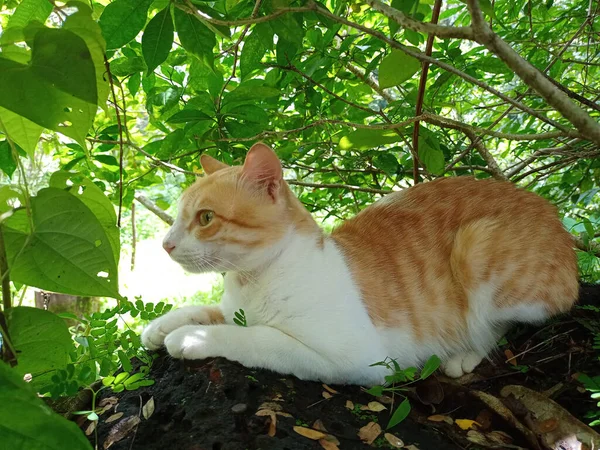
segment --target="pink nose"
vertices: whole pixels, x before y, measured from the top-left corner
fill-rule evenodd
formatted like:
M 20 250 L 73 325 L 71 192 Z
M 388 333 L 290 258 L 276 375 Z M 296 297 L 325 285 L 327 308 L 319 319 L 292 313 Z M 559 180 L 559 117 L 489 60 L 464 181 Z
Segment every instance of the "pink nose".
M 163 247 L 168 254 L 172 254 L 171 253 L 175 248 L 176 246 L 173 244 L 169 242 L 163 242 Z

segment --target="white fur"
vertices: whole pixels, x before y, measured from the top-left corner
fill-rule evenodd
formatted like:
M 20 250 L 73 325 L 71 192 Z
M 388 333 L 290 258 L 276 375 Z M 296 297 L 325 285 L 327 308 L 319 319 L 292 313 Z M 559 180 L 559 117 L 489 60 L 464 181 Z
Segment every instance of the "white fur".
M 396 359 L 401 367 L 417 366 L 434 354 L 442 357 L 447 374 L 456 377 L 471 371 L 493 347 L 509 321 L 539 319 L 544 317 L 544 311 L 535 305 L 518 307 L 500 312 L 493 304 L 494 285 L 488 284 L 470 295 L 467 328 L 459 341 L 433 337 L 418 342 L 409 330 L 376 327 L 371 321 L 343 256 L 332 239 L 326 238 L 322 249 L 314 236 L 301 235 L 292 230 L 280 242 L 248 259 L 234 246 L 215 248 L 205 245 L 183 232 L 184 225 L 177 221 L 166 239 L 177 244 L 171 256 L 189 270 L 207 269 L 198 262 L 209 255 L 216 270 L 237 267 L 243 272 L 247 282 L 240 283 L 237 272 L 227 273 L 225 280 L 225 292 L 220 307 L 227 324 L 207 325 L 208 319 L 203 306 L 193 306 L 170 312 L 151 323 L 141 336 L 145 345 L 152 349 L 164 344 L 171 355 L 178 358 L 197 359 L 221 356 L 250 367 L 260 367 L 306 379 L 320 380 L 329 383 L 346 383 L 370 385 L 383 383 L 388 369 L 370 365 L 390 357 Z M 234 312 L 244 309 L 248 326 L 243 327 L 233 324 Z M 228 261 L 224 265 L 214 261 Z M 258 279 L 252 273 L 260 273 Z

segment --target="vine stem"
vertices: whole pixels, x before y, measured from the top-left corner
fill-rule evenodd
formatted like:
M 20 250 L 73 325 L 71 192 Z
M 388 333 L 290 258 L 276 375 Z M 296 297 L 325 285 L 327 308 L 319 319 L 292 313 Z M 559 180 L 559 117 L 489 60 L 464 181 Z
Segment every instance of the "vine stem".
M 422 112 L 423 103 L 427 80 L 429 66 L 429 62 L 423 61 L 418 93 L 415 111 L 415 116 L 420 116 Z M 419 182 L 418 169 L 418 161 L 419 121 L 414 122 L 413 135 L 413 181 L 415 185 Z M 442 3 L 442 0 L 436 0 L 432 13 L 431 24 L 437 24 Z M 426 45 L 425 55 L 429 57 L 432 53 L 432 48 L 435 35 L 429 33 Z
M 4 242 L 4 235 L 0 226 L 0 273 L 2 292 L 2 297 L 4 310 L 7 311 L 12 307 L 11 302 L 10 279 L 8 275 L 8 265 Z M 4 312 L 0 309 L 0 328 L 3 338 L 2 353 L 2 359 L 8 362 L 12 366 L 16 365 L 17 361 L 15 352 L 11 342 L 7 324 L 5 319 Z
M 104 58 L 105 67 L 109 82 L 118 126 L 119 134 L 119 201 L 117 225 L 120 229 L 121 225 L 123 199 L 123 181 L 124 159 L 124 150 L 123 127 L 119 110 L 112 74 L 110 68 L 110 64 L 106 56 Z

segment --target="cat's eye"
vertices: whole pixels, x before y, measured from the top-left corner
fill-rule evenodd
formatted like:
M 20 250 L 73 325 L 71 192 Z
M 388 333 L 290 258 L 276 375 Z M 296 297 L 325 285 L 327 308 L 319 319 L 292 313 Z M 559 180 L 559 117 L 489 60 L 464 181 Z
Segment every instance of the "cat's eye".
M 198 221 L 201 226 L 207 226 L 212 220 L 214 216 L 214 211 L 205 210 L 204 211 L 200 211 L 198 214 Z

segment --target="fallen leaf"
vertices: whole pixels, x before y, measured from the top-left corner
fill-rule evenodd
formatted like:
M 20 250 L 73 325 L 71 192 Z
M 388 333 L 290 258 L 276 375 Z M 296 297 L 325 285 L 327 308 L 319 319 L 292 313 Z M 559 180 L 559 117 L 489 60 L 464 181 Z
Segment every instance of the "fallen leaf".
M 282 411 L 283 408 L 282 407 L 280 404 L 272 402 L 265 402 L 261 404 L 258 409 L 260 410 L 263 409 L 267 409 L 273 411 Z
M 480 427 L 481 425 L 474 420 L 466 419 L 456 419 L 455 422 L 462 430 L 468 430 L 475 427 Z
M 392 405 L 394 402 L 393 398 L 387 395 L 383 395 L 379 397 L 377 397 L 377 400 L 383 404 L 390 405 Z
M 360 439 L 364 442 L 369 445 L 373 443 L 377 437 L 381 434 L 381 428 L 378 424 L 374 422 L 370 422 L 359 430 L 358 435 Z
M 545 433 L 553 431 L 558 427 L 558 420 L 554 418 L 550 418 L 539 423 L 538 425 L 538 429 L 539 433 Z
M 333 442 L 329 441 L 325 439 L 321 439 L 317 442 L 326 450 L 337 450 L 340 448 Z
M 98 403 L 97 415 L 101 415 L 103 414 L 114 407 L 118 406 L 118 398 L 114 397 L 108 397 L 103 399 Z
M 337 446 L 341 445 L 340 444 L 339 440 L 334 436 L 329 434 L 322 440 L 326 440 L 333 443 Z
M 323 398 L 328 399 L 332 398 L 333 397 L 332 394 L 326 391 L 323 391 L 322 394 Z
M 309 428 L 298 426 L 294 426 L 293 429 L 296 433 L 302 435 L 302 436 L 312 440 L 318 440 L 326 438 L 326 434 L 320 431 L 311 429 Z
M 505 355 L 507 359 L 507 360 L 505 361 L 514 366 L 517 366 L 517 361 L 513 353 L 510 349 L 506 349 L 504 352 Z
M 368 403 L 368 409 L 373 412 L 379 412 L 387 409 L 385 406 L 378 402 L 374 401 Z
M 279 402 L 283 402 L 284 400 L 281 394 L 279 393 L 277 393 L 273 398 L 272 400 L 275 401 Z
M 152 397 L 151 397 L 142 408 L 142 413 L 143 417 L 147 420 L 151 417 L 154 412 L 155 408 L 154 398 Z
M 433 415 L 426 418 L 430 421 L 437 422 L 445 422 L 451 425 L 452 423 L 453 425 L 454 421 L 451 417 L 444 415 Z
M 261 409 L 254 414 L 257 416 L 261 416 L 259 417 L 265 416 L 269 416 L 276 413 L 274 411 L 267 409 Z
M 286 412 L 278 412 L 280 411 L 276 412 L 276 416 L 277 415 L 289 418 L 293 418 L 294 417 L 290 414 Z
M 273 437 L 276 435 L 277 418 L 275 413 L 272 413 L 270 416 L 271 421 L 269 425 L 269 427 L 268 436 Z
M 489 446 L 489 442 L 485 435 L 482 433 L 478 431 L 474 430 L 469 430 L 467 434 L 467 440 L 468 440 L 479 445 L 488 447 Z
M 115 421 L 121 418 L 124 414 L 123 412 L 119 412 L 119 413 L 114 414 L 109 417 L 105 420 L 105 423 L 110 423 Z
M 142 421 L 138 416 L 130 416 L 122 420 L 113 426 L 104 442 L 103 447 L 106 450 L 112 446 L 115 443 L 121 440 L 134 430 L 137 425 Z
M 86 436 L 90 436 L 94 431 L 96 428 L 98 421 L 91 421 L 89 425 L 86 429 L 85 432 Z
M 352 410 L 354 409 L 354 403 L 352 401 L 348 400 L 347 399 L 345 406 L 347 409 Z
M 339 392 L 337 391 L 325 384 L 322 384 L 323 388 L 327 390 L 329 393 L 334 394 L 338 394 Z
M 390 445 L 396 448 L 400 448 L 404 447 L 404 443 L 401 439 L 394 435 L 390 433 L 385 433 L 384 436 Z
M 327 430 L 324 425 L 320 418 L 318 419 L 313 423 L 312 428 L 323 432 L 327 432 Z
M 502 431 L 492 431 L 488 433 L 487 434 L 488 439 L 496 443 L 501 444 L 511 444 L 513 441 L 512 437 L 506 433 Z
M 475 421 L 481 425 L 481 429 L 486 430 L 487 430 L 491 427 L 493 415 L 491 411 L 487 409 L 482 409 L 479 413 L 476 418 Z
M 404 447 L 405 450 L 420 450 L 419 448 L 414 445 L 409 445 Z
M 418 384 L 415 388 L 415 393 L 422 404 L 427 405 L 436 405 L 441 403 L 444 399 L 444 391 L 439 380 L 435 377 L 431 377 Z

